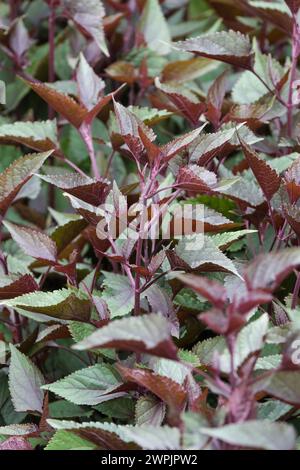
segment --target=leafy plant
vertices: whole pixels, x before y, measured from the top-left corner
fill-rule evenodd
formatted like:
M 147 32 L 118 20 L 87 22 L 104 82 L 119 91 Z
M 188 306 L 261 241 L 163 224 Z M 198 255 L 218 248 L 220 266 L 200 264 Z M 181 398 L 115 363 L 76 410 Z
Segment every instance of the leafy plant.
M 0 4 L 0 142 L 1 148 L 0 181 L 0 450 L 70 450 L 74 449 L 127 450 L 236 450 L 243 449 L 290 450 L 299 448 L 300 364 L 300 178 L 299 107 L 300 4 L 299 0 L 270 2 L 242 1 L 145 0 L 137 1 L 21 0 Z

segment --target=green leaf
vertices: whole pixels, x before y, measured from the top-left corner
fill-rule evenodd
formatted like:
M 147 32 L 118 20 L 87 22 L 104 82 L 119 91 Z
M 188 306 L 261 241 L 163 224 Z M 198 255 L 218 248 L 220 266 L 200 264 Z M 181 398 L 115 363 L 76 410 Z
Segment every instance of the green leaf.
M 147 0 L 143 10 L 142 15 L 139 21 L 138 26 L 138 31 L 142 33 L 149 48 L 152 49 L 162 55 L 169 53 L 171 48 L 171 38 L 167 22 L 164 16 L 158 0 Z
M 9 307 L 17 307 L 21 309 L 46 315 L 64 320 L 69 320 L 88 321 L 90 317 L 90 302 L 84 298 L 81 298 L 76 290 L 61 289 L 50 292 L 36 292 L 20 296 L 13 299 L 0 301 L 0 304 L 3 304 Z
M 115 390 L 122 384 L 119 374 L 111 366 L 103 364 L 96 364 L 96 365 L 83 369 L 79 370 L 60 380 L 51 384 L 42 386 L 43 390 L 48 390 L 73 403 L 79 405 L 96 405 L 104 401 L 114 398 L 120 394 L 117 393 L 111 393 Z
M 48 151 L 43 153 L 29 154 L 14 161 L 4 172 L 0 174 L 0 214 L 4 215 L 6 211 L 17 195 L 22 187 L 31 177 L 36 172 L 37 172 L 47 158 L 51 155 L 52 151 Z
M 244 447 L 269 450 L 292 450 L 295 446 L 295 442 L 296 436 L 293 427 L 284 423 L 273 423 L 266 421 L 251 420 L 243 423 L 230 424 L 217 428 L 201 428 L 201 432 L 209 436 L 240 447 Z
M 211 238 L 197 233 L 196 235 L 188 236 L 181 239 L 175 249 L 176 253 L 180 259 L 193 269 L 204 268 L 207 266 L 213 266 L 217 270 L 231 272 L 239 276 L 238 272 L 231 259 L 230 259 L 219 250 Z
M 48 120 L 46 121 L 37 121 L 33 122 L 27 121 L 25 122 L 21 121 L 15 122 L 12 124 L 4 124 L 0 126 L 0 143 L 12 143 L 24 145 L 38 151 L 45 151 L 54 149 L 58 146 L 57 135 L 57 127 L 56 120 Z
M 164 403 L 160 400 L 159 400 L 154 396 L 148 396 L 140 397 L 136 404 L 135 411 L 135 419 L 136 425 L 140 426 L 147 424 L 147 425 L 160 426 L 162 423 L 165 416 L 166 411 L 166 407 Z
M 249 234 L 256 233 L 258 232 L 255 230 L 248 230 L 244 229 L 246 230 L 241 230 L 233 232 L 225 232 L 218 234 L 214 235 L 211 237 L 213 241 L 217 247 L 223 250 L 228 248 L 232 243 L 244 236 Z
M 270 376 L 266 378 L 258 379 L 255 385 L 255 389 L 264 391 L 280 400 L 293 405 L 300 405 L 300 371 L 289 370 L 291 371 L 279 371 L 275 372 Z
M 261 403 L 258 404 L 257 416 L 259 420 L 266 419 L 270 421 L 276 421 L 291 411 L 292 407 L 291 405 L 275 400 L 268 400 L 268 401 Z
M 37 412 L 41 413 L 43 408 L 43 402 L 44 394 L 40 387 L 45 383 L 42 374 L 32 361 L 11 344 L 10 346 L 11 356 L 11 360 L 9 368 L 9 387 L 11 396 L 15 410 L 20 412 L 24 411 Z
M 111 313 L 111 318 L 124 316 L 131 312 L 133 308 L 134 304 L 134 292 L 129 280 L 126 276 L 109 272 L 103 272 L 104 276 L 103 284 L 104 288 L 102 296 L 103 300 L 106 302 L 109 309 Z
M 127 423 L 132 421 L 134 416 L 134 402 L 130 396 L 129 397 L 123 396 L 125 397 L 114 398 L 108 401 L 99 404 L 93 407 L 102 414 L 110 418 L 114 418 L 118 420 L 126 421 Z
M 267 332 L 268 326 L 268 318 L 267 314 L 264 314 L 256 320 L 251 322 L 241 330 L 237 337 L 234 354 L 234 365 L 235 369 L 238 369 L 250 355 L 261 350 L 264 345 L 264 338 Z M 229 373 L 231 368 L 231 361 L 229 351 L 224 337 L 220 336 L 213 337 L 215 338 L 205 340 L 194 346 L 193 353 L 196 354 L 202 364 L 211 365 L 216 354 L 219 353 L 218 359 L 221 372 Z
M 71 450 L 93 450 L 98 447 L 90 441 L 86 440 L 75 434 L 69 431 L 62 430 L 58 430 L 50 440 L 47 445 L 45 449 L 47 451 Z
M 51 419 L 47 421 L 54 429 L 75 430 L 81 431 L 79 430 L 89 429 L 109 432 L 114 433 L 118 436 L 125 442 L 134 442 L 144 449 L 151 450 L 176 450 L 180 449 L 180 433 L 179 429 L 175 427 L 163 426 L 159 427 L 147 425 L 139 426 L 130 426 L 116 425 L 113 423 L 102 423 L 98 422 L 78 423 L 70 421 L 60 421 Z

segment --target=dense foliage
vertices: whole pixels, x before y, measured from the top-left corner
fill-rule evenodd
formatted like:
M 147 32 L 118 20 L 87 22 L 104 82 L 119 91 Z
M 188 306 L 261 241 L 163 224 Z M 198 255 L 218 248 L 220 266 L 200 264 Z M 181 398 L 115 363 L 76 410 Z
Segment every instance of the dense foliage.
M 0 23 L 0 172 L 0 449 L 115 449 L 295 449 L 300 443 L 300 302 L 300 169 L 299 110 L 300 0 L 219 0 L 14 0 L 0 4 Z

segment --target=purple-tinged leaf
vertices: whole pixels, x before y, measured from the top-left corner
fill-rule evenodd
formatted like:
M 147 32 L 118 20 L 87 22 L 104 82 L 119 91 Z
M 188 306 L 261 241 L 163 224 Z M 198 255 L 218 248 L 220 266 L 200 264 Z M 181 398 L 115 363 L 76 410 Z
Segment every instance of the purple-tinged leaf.
M 38 290 L 39 288 L 34 278 L 30 274 L 26 274 L 18 279 L 12 281 L 8 284 L 0 287 L 0 300 L 7 299 L 11 299 L 18 296 Z
M 112 321 L 107 325 L 102 327 L 80 342 L 75 345 L 74 349 L 84 350 L 102 347 L 105 348 L 114 348 L 133 351 L 144 352 L 155 355 L 172 359 L 176 359 L 176 349 L 170 337 L 170 323 L 161 315 L 154 313 L 136 317 L 130 317 Z
M 96 180 L 87 176 L 86 177 L 77 173 L 68 173 L 62 174 L 37 175 L 43 180 L 63 190 L 67 193 L 92 205 L 97 206 L 103 203 L 109 188 L 109 181 L 105 179 Z
M 248 37 L 238 32 L 230 30 L 229 32 L 224 31 L 205 34 L 201 36 L 189 39 L 185 41 L 176 43 L 176 48 L 187 52 L 191 52 L 201 56 L 219 60 L 239 67 L 250 68 L 253 56 L 251 49 L 251 44 Z
M 35 258 L 55 263 L 57 259 L 57 248 L 55 242 L 43 232 L 27 227 L 22 227 L 11 223 L 6 221 L 7 222 L 3 222 L 4 225 L 10 233 L 15 242 L 21 247 L 26 254 Z
M 205 298 L 214 305 L 219 308 L 223 308 L 227 302 L 227 296 L 226 289 L 219 283 L 215 281 L 210 280 L 206 278 L 190 274 L 186 274 L 184 275 L 177 275 L 177 278 L 187 286 L 189 287 Z
M 269 292 L 273 292 L 281 283 L 296 267 L 300 265 L 300 248 L 290 248 L 273 253 L 263 254 L 256 257 L 245 270 L 245 280 L 249 290 L 255 290 L 257 289 Z
M 86 34 L 93 39 L 101 51 L 107 56 L 109 55 L 105 39 L 103 20 L 105 12 L 102 0 L 63 0 L 63 5 L 65 14 L 74 21 L 74 22 L 83 33 Z
M 274 169 L 271 168 L 270 165 L 259 157 L 256 152 L 251 149 L 246 143 L 242 141 L 241 143 L 243 151 L 247 161 L 253 172 L 266 198 L 270 201 L 273 196 L 278 190 L 281 183 L 281 179 Z
M 79 59 L 78 65 L 76 71 L 76 79 L 81 103 L 90 111 L 98 102 L 105 88 L 105 84 L 103 80 L 99 77 L 96 74 L 92 68 L 88 63 L 85 58 L 81 52 Z
M 161 376 L 144 369 L 130 369 L 122 365 L 118 365 L 117 368 L 125 380 L 136 383 L 142 387 L 144 387 L 162 400 L 174 411 L 180 412 L 182 410 L 187 397 L 186 391 L 181 385 L 167 377 Z
M 28 440 L 22 437 L 18 437 L 16 436 L 8 439 L 0 443 L 0 451 L 24 451 L 33 450 L 33 449 L 32 445 L 28 442 Z
M 29 154 L 14 161 L 4 172 L 0 174 L 0 214 L 4 215 L 6 211 L 13 201 L 21 189 L 34 173 L 38 171 L 48 157 L 51 155 L 52 151 L 46 151 L 48 152 L 33 154 Z
M 22 353 L 17 348 L 11 344 L 10 346 L 11 356 L 11 360 L 9 368 L 9 387 L 14 409 L 19 412 L 29 411 L 30 412 L 37 412 L 41 413 L 43 408 L 44 393 L 41 389 L 41 387 L 45 382 L 41 373 L 34 363 Z

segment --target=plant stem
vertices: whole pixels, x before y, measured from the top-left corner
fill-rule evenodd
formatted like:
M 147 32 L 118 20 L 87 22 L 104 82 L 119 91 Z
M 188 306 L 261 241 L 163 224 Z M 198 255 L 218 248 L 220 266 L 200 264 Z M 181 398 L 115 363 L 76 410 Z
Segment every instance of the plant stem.
M 287 122 L 287 131 L 288 137 L 292 138 L 293 130 L 293 99 L 292 101 L 293 95 L 293 86 L 295 79 L 296 73 L 297 61 L 299 53 L 299 37 L 296 19 L 294 18 L 293 28 L 292 45 L 292 62 L 290 74 L 289 88 L 288 99 Z
M 92 167 L 93 174 L 96 179 L 99 180 L 101 178 L 96 159 L 95 151 L 93 143 L 91 125 L 87 123 L 83 123 L 79 129 L 79 132 L 87 148 L 89 155 Z
M 52 0 L 50 4 L 50 14 L 48 20 L 48 40 L 49 44 L 48 65 L 48 82 L 51 83 L 55 81 L 55 16 L 56 18 L 55 11 L 54 0 Z M 55 209 L 55 189 L 54 185 L 50 185 L 48 189 L 49 193 L 48 192 L 49 206 Z M 55 111 L 49 104 L 48 109 L 48 119 L 53 120 L 55 116 Z M 49 161 L 51 166 L 55 165 L 54 164 L 54 160 L 53 155 Z

